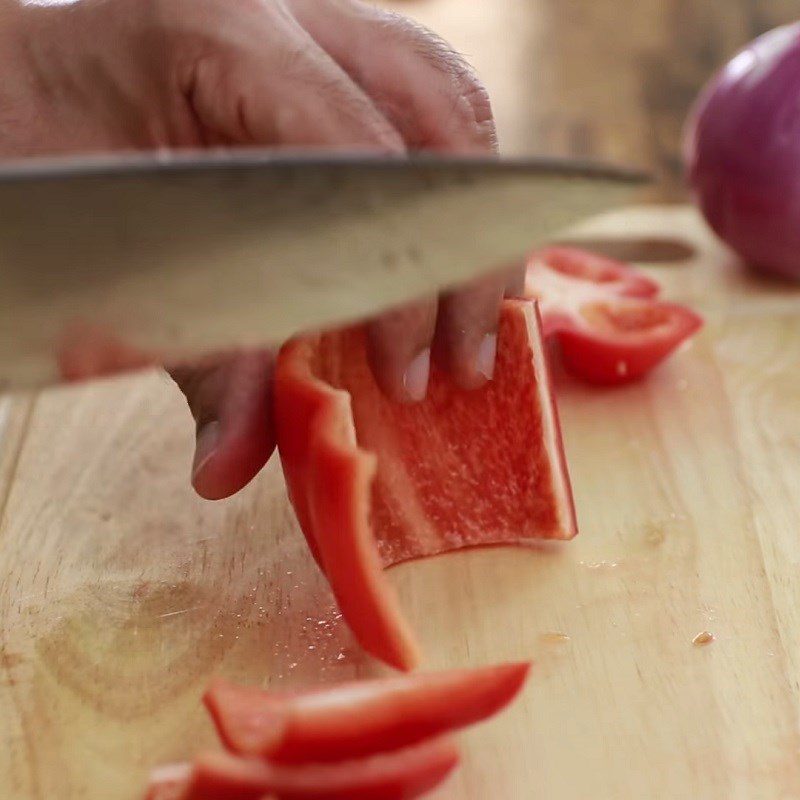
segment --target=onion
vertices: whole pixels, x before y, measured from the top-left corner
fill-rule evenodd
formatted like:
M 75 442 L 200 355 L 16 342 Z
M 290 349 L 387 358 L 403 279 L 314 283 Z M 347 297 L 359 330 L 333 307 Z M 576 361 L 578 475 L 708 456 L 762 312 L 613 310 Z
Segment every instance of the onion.
M 773 30 L 755 40 L 730 61 L 702 92 L 690 116 L 686 131 L 685 156 L 689 180 L 701 211 L 717 234 L 753 267 L 773 274 L 800 280 L 800 22 Z

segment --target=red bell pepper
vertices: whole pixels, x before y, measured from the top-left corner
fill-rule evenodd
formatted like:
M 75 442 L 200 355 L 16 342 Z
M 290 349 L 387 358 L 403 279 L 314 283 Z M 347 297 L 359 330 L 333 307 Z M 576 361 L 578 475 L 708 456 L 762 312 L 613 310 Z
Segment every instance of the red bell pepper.
M 237 686 L 218 680 L 211 685 L 204 698 L 222 740 L 229 749 L 241 755 L 266 757 L 275 762 L 294 763 L 339 761 L 402 748 L 489 717 L 509 703 L 523 686 L 529 670 L 529 663 L 514 663 L 475 669 L 467 669 L 348 683 L 295 695 Z
M 527 266 L 526 295 L 538 299 L 546 336 L 554 337 L 559 343 L 565 367 L 577 377 L 597 384 L 622 384 L 639 378 L 655 367 L 702 326 L 702 319 L 687 307 L 658 301 L 659 284 L 625 264 L 574 248 L 555 247 L 532 253 Z
M 244 758 L 226 753 L 210 754 L 199 758 L 189 767 L 184 767 L 184 778 L 178 795 L 159 794 L 159 778 L 157 774 L 148 796 L 151 800 L 237 800 L 380 800 L 411 800 L 437 787 L 459 763 L 459 752 L 451 740 L 439 739 L 415 747 L 353 761 L 296 766 L 277 765 L 265 760 Z
M 312 553 L 328 578 L 347 623 L 365 649 L 393 666 L 410 669 L 419 662 L 419 653 L 414 637 L 402 614 L 395 595 L 383 575 L 383 567 L 368 520 L 371 488 L 375 472 L 375 455 L 358 448 L 348 397 L 315 375 L 312 366 L 318 358 L 314 340 L 304 339 L 288 343 L 281 351 L 276 368 L 274 396 L 278 445 L 290 499 Z
M 408 405 L 390 401 L 378 387 L 369 364 L 366 328 L 361 325 L 293 341 L 282 348 L 276 366 L 274 396 L 278 447 L 293 507 L 311 548 L 330 583 L 344 618 L 365 650 L 396 668 L 410 670 L 418 660 L 418 649 L 382 568 L 404 560 L 472 546 L 528 543 L 538 539 L 569 539 L 577 533 L 574 508 L 538 314 L 530 299 L 505 302 L 499 321 L 497 359 L 493 379 L 480 389 L 468 392 L 455 385 L 449 374 L 433 363 L 426 400 Z

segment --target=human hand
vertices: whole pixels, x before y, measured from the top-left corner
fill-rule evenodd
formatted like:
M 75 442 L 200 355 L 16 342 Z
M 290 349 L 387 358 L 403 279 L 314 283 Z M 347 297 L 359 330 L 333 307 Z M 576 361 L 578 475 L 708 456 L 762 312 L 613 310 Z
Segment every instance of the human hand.
M 19 6 L 6 0 L 0 7 L 0 155 L 17 156 L 119 150 L 251 145 L 332 148 L 397 153 L 415 149 L 480 154 L 495 151 L 495 130 L 488 95 L 464 60 L 434 34 L 406 19 L 353 0 L 101 0 L 83 0 L 64 7 Z M 521 289 L 521 270 L 491 275 L 461 290 L 391 311 L 369 324 L 371 359 L 378 384 L 393 398 L 411 403 L 424 397 L 432 349 L 464 388 L 480 387 L 492 374 L 498 309 L 503 294 Z M 172 371 L 198 423 L 192 483 L 202 496 L 212 499 L 228 496 L 244 486 L 266 462 L 274 447 L 269 398 L 273 355 L 266 351 L 230 355 Z

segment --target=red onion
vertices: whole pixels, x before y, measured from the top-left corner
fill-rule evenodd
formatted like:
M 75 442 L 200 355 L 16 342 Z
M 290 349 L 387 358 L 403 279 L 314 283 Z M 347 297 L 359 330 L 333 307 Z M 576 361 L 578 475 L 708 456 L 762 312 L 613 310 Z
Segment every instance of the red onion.
M 701 210 L 715 232 L 753 267 L 800 281 L 800 22 L 773 30 L 757 39 L 733 58 L 702 92 L 690 117 L 686 133 L 685 155 L 689 178 Z

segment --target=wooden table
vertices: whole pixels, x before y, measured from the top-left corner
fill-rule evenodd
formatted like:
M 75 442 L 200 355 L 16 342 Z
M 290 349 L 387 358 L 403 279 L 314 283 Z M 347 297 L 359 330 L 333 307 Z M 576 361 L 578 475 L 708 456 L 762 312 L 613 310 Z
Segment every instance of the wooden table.
M 651 267 L 671 296 L 700 308 L 709 324 L 697 343 L 645 383 L 619 391 L 590 391 L 560 376 L 559 394 L 582 531 L 577 541 L 556 549 L 474 551 L 407 565 L 390 572 L 432 668 L 531 657 L 538 663 L 525 695 L 504 716 L 464 736 L 465 766 L 438 796 L 441 800 L 627 798 L 775 799 L 800 797 L 800 499 L 800 294 L 747 276 L 686 208 L 617 211 L 572 233 L 581 238 L 665 238 L 690 245 L 690 258 Z M 197 701 L 210 673 L 273 686 L 306 685 L 381 672 L 355 646 L 301 543 L 274 460 L 254 484 L 229 502 L 210 504 L 193 497 L 187 486 L 193 429 L 180 397 L 166 377 L 150 375 L 0 402 L 0 796 L 13 800 L 135 800 L 151 765 L 188 756 L 214 739 Z M 608 2 L 432 0 L 401 5 L 452 37 L 484 71 L 495 95 L 501 131 L 510 148 L 578 152 L 654 164 L 675 175 L 678 120 L 711 61 L 726 55 L 758 28 L 790 18 L 791 4 L 731 1 L 695 4 L 649 0 Z M 707 629 L 715 642 L 698 648 L 691 639 Z
M 744 44 L 766 30 L 799 18 L 797 0 L 491 0 L 395 0 L 380 4 L 411 15 L 449 39 L 472 62 L 491 92 L 503 151 L 510 153 L 543 152 L 637 163 L 651 168 L 662 180 L 651 197 L 672 200 L 682 198 L 680 136 L 686 112 L 706 80 Z

